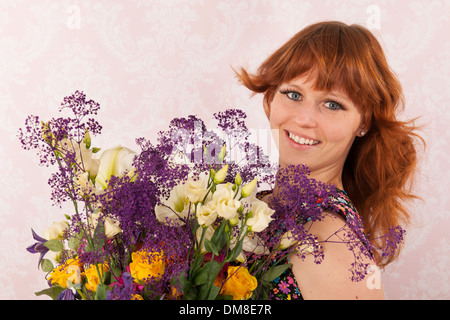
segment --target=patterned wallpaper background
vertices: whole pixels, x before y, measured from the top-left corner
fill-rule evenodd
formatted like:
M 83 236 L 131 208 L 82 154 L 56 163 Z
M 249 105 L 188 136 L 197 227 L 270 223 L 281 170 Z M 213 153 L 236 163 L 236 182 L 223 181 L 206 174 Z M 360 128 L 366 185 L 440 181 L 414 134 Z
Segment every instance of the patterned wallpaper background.
M 248 128 L 264 131 L 269 127 L 262 108 L 262 97 L 253 96 L 235 80 L 232 68 L 244 66 L 254 69 L 274 50 L 306 25 L 323 20 L 338 20 L 365 25 L 373 31 L 384 47 L 390 63 L 402 81 L 406 98 L 406 110 L 399 116 L 405 119 L 420 117 L 417 123 L 423 125 L 422 134 L 427 142 L 427 149 L 422 154 L 416 190 L 422 199 L 411 206 L 414 225 L 408 229 L 406 245 L 400 259 L 382 273 L 387 299 L 450 299 L 449 179 L 450 102 L 450 0 L 419 1 L 389 0 L 187 0 L 0 0 L 0 299 L 35 299 L 34 292 L 46 287 L 42 271 L 37 269 L 38 256 L 27 253 L 25 248 L 32 243 L 31 228 L 40 234 L 54 221 L 61 221 L 70 207 L 60 209 L 52 206 L 47 180 L 53 169 L 38 167 L 38 159 L 33 153 L 22 150 L 16 135 L 28 114 L 37 114 L 43 119 L 55 116 L 62 98 L 80 89 L 90 98 L 102 104 L 98 118 L 103 126 L 103 134 L 94 140 L 95 145 L 109 148 L 120 144 L 136 150 L 135 139 L 143 136 L 155 140 L 157 131 L 166 128 L 172 117 L 196 114 L 206 120 L 214 112 L 232 107 L 242 108 L 248 115 Z

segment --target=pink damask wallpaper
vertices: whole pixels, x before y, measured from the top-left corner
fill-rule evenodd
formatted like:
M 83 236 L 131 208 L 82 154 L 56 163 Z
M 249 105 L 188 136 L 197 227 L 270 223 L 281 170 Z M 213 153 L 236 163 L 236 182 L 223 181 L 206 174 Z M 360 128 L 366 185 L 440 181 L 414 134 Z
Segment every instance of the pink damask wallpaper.
M 399 260 L 382 273 L 386 298 L 391 299 L 450 299 L 450 288 L 449 181 L 450 112 L 447 108 L 450 97 L 450 0 L 421 1 L 397 0 L 228 0 L 97 0 L 1 0 L 0 6 L 0 195 L 0 299 L 36 299 L 33 293 L 45 287 L 42 271 L 37 269 L 38 256 L 27 253 L 25 248 L 32 243 L 31 228 L 40 234 L 54 221 L 60 221 L 70 207 L 60 209 L 52 206 L 47 180 L 53 169 L 40 167 L 34 153 L 22 150 L 16 135 L 28 114 L 37 114 L 43 119 L 55 116 L 62 98 L 79 90 L 101 104 L 99 119 L 103 127 L 103 134 L 95 139 L 95 144 L 106 148 L 121 145 L 136 149 L 134 138 L 143 136 L 153 140 L 158 130 L 166 128 L 172 117 L 196 114 L 207 120 L 213 112 L 231 107 L 242 108 L 248 115 L 248 126 L 253 130 L 264 131 L 269 127 L 261 106 L 261 97 L 250 97 L 249 92 L 235 80 L 232 68 L 243 66 L 254 68 L 270 53 L 306 25 L 323 20 L 337 20 L 365 25 L 373 31 L 382 44 L 392 67 L 397 73 L 404 87 L 406 99 L 406 109 L 400 116 L 405 119 L 420 117 L 417 123 L 423 125 L 422 134 L 427 142 L 427 148 L 422 154 L 416 189 L 422 199 L 411 206 L 414 225 L 408 229 L 405 248 Z

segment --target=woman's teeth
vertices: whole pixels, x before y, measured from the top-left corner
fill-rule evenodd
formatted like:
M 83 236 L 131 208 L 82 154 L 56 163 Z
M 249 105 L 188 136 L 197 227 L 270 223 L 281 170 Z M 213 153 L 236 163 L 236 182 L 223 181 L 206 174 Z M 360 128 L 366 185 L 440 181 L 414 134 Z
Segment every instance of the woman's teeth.
M 319 143 L 321 142 L 317 140 L 304 139 L 306 138 L 301 137 L 301 138 L 297 136 L 296 135 L 289 132 L 289 138 L 299 144 L 306 145 L 315 145 Z

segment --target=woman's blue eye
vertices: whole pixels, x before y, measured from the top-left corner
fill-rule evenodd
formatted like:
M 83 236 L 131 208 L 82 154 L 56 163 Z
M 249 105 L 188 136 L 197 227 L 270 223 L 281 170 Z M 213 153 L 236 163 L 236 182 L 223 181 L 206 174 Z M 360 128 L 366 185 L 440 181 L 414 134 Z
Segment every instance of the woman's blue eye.
M 295 92 L 291 92 L 287 94 L 288 97 L 293 100 L 300 100 L 301 96 L 299 93 Z
M 342 105 L 334 101 L 327 101 L 325 104 L 328 109 L 333 110 L 342 110 L 344 109 Z
M 297 92 L 293 91 L 280 91 L 280 93 L 285 94 L 288 98 L 292 100 L 297 101 L 301 99 L 301 94 Z

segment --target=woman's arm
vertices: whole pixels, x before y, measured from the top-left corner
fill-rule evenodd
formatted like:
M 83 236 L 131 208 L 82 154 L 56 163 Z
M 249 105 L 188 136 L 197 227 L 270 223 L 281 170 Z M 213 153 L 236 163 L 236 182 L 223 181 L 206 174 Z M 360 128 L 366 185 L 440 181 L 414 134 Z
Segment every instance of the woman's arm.
M 384 292 L 379 278 L 379 286 L 375 286 L 367 280 L 369 280 L 370 274 L 366 276 L 363 280 L 356 282 L 352 281 L 350 269 L 355 260 L 355 255 L 347 245 L 343 243 L 345 235 L 353 233 L 342 218 L 330 213 L 326 213 L 321 221 L 309 222 L 305 225 L 313 235 L 317 236 L 320 242 L 328 238 L 328 242 L 321 243 L 324 253 L 324 258 L 321 263 L 315 264 L 313 255 L 307 255 L 305 259 L 301 259 L 294 255 L 290 259 L 293 272 L 298 283 L 304 299 L 384 299 Z M 374 266 L 374 262 L 365 255 L 361 254 L 356 257 L 363 260 L 358 262 L 368 263 Z M 349 236 L 354 240 L 356 237 Z

